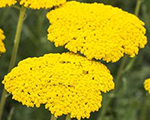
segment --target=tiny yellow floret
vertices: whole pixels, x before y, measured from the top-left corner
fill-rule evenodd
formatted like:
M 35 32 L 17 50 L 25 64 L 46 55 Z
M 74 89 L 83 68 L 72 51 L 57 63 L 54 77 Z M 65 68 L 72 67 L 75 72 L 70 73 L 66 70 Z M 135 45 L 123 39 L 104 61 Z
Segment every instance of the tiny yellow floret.
M 70 114 L 71 118 L 76 118 L 79 120 L 82 118 L 89 118 L 91 112 L 98 111 L 101 106 L 102 98 L 101 92 L 106 92 L 114 89 L 114 85 L 113 78 L 106 66 L 98 62 L 89 60 L 84 57 L 77 55 L 73 53 L 64 53 L 62 54 L 48 54 L 38 58 L 29 58 L 20 62 L 17 67 L 16 67 L 7 75 L 5 77 L 2 83 L 3 83 L 6 90 L 13 95 L 13 99 L 14 99 L 29 107 L 33 107 L 34 106 L 38 107 L 42 104 L 45 104 L 46 109 L 48 109 L 57 117 L 66 114 L 64 115 Z
M 6 52 L 5 45 L 4 45 L 3 41 L 5 38 L 5 37 L 4 33 L 2 29 L 0 29 L 0 55 L 1 57 L 1 53 L 5 53 Z
M 102 59 L 108 62 L 115 62 L 117 61 L 126 54 L 133 58 L 137 53 L 138 55 L 139 48 L 144 48 L 147 42 L 147 39 L 145 35 L 146 30 L 143 26 L 145 24 L 134 15 L 124 11 L 119 8 L 110 6 L 111 5 L 106 5 L 99 3 L 92 3 L 94 4 L 87 3 L 83 3 L 72 1 L 65 4 L 57 9 L 51 11 L 46 15 L 49 20 L 51 25 L 48 30 L 48 39 L 56 44 L 54 46 L 65 46 L 69 50 L 75 53 L 79 52 L 83 54 L 89 59 L 93 59 L 93 58 L 98 60 Z
M 150 95 L 150 78 L 149 78 L 145 80 L 144 85 L 145 90 L 149 92 Z

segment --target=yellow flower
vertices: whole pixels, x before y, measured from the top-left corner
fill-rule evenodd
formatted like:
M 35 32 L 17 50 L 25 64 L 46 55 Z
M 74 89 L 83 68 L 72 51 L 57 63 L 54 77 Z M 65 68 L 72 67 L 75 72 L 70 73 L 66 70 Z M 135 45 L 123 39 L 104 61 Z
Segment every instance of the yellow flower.
M 6 52 L 5 45 L 4 45 L 3 41 L 5 38 L 5 37 L 4 33 L 2 29 L 0 29 L 0 55 L 1 57 L 1 53 L 5 53 Z
M 17 1 L 15 0 L 0 0 L 0 8 L 13 5 L 16 4 Z
M 143 26 L 145 24 L 134 15 L 124 11 L 116 7 L 113 7 L 109 5 L 105 5 L 100 3 L 88 4 L 90 3 L 81 3 L 73 1 L 72 2 L 68 2 L 62 6 L 57 9 L 51 11 L 46 15 L 49 20 L 51 25 L 48 30 L 48 39 L 53 42 L 54 42 L 56 46 L 65 46 L 69 50 L 75 53 L 79 52 L 83 54 L 89 59 L 95 58 L 96 59 L 102 59 L 108 62 L 115 62 L 117 61 L 126 54 L 133 58 L 137 53 L 138 55 L 139 48 L 144 48 L 145 44 L 147 43 L 147 39 L 145 35 L 146 30 Z
M 60 116 L 64 114 L 70 114 L 72 118 L 76 117 L 79 120 L 86 117 L 89 118 L 91 112 L 97 111 L 101 107 L 102 97 L 101 92 L 106 92 L 110 90 L 114 89 L 114 85 L 113 78 L 110 73 L 106 66 L 98 62 L 89 60 L 82 56 L 71 53 L 65 53 L 61 54 L 48 54 L 42 57 L 36 58 L 29 58 L 20 62 L 18 66 L 12 70 L 9 74 L 4 77 L 3 83 L 6 90 L 13 95 L 13 99 L 18 101 L 29 107 L 33 107 L 35 104 L 37 108 L 41 104 L 45 104 L 46 109 L 50 109 L 51 113 L 55 115 L 55 117 Z
M 49 7 L 49 9 L 55 6 L 60 6 L 60 5 L 65 3 L 66 1 L 67 0 L 0 0 L 0 7 L 4 7 L 13 5 L 19 1 L 20 4 L 26 6 L 24 7 L 28 7 L 34 9 L 39 9 L 43 8 L 48 9 Z
M 150 78 L 149 78 L 145 80 L 144 85 L 145 90 L 147 90 L 150 94 Z

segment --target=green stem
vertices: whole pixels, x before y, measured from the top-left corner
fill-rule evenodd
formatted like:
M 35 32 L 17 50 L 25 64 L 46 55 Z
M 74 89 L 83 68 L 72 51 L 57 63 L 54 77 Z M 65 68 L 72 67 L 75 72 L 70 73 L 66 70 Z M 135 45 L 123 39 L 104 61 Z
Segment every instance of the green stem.
M 26 8 L 22 6 L 20 10 L 20 13 L 18 22 L 16 31 L 16 35 L 15 36 L 13 49 L 12 53 L 12 57 L 11 58 L 9 67 L 8 72 L 11 71 L 11 70 L 15 65 L 17 55 L 19 43 L 20 41 L 20 39 L 22 28 L 23 23 L 25 14 Z M 7 94 L 7 91 L 6 93 L 5 89 L 3 89 L 1 100 L 0 105 L 0 120 L 2 120 L 2 115 L 6 100 L 7 96 L 6 98 Z
M 139 113 L 141 113 L 140 116 L 140 120 L 146 120 L 147 114 L 147 110 L 149 106 L 150 96 L 150 95 L 145 95 L 144 101 L 144 105 L 142 105 L 141 109 L 142 107 L 142 111 Z
M 14 41 L 14 45 L 12 53 L 12 55 L 10 63 L 9 70 L 7 71 L 9 71 L 14 67 L 16 60 L 18 49 L 19 44 L 20 40 L 20 39 L 22 28 L 23 23 L 26 9 L 27 8 L 23 7 L 20 9 L 20 13 L 18 22 L 17 29 Z
M 57 118 L 53 115 L 51 115 L 51 119 L 49 120 L 57 120 Z
M 134 64 L 134 63 L 136 59 L 136 57 L 132 59 L 131 59 L 128 64 L 125 68 L 122 74 L 123 74 L 130 70 Z
M 136 8 L 135 9 L 135 13 L 134 13 L 137 17 L 139 14 L 140 9 L 142 1 L 143 0 L 137 0 Z
M 127 56 L 126 55 L 123 59 L 119 68 L 118 71 L 115 82 L 116 84 L 115 92 L 116 91 L 117 91 L 119 87 L 120 81 L 121 75 L 122 77 L 123 70 L 125 66 L 125 64 L 127 60 Z
M 11 7 L 14 8 L 18 10 L 22 9 L 19 7 L 20 6 L 14 5 Z
M 8 116 L 7 120 L 12 120 L 12 116 L 14 112 L 15 108 L 13 107 L 10 111 L 9 115 Z
M 112 97 L 111 99 L 109 95 L 111 95 L 111 92 L 110 94 L 104 95 L 103 99 L 104 97 L 103 102 L 103 107 L 102 105 L 100 116 L 99 115 L 98 120 L 103 120 L 103 116 L 104 117 L 107 110 L 112 99 Z
M 69 114 L 66 116 L 66 120 L 71 120 L 71 118 Z
M 0 109 L 0 120 L 2 120 L 2 115 L 5 103 L 7 94 L 7 93 L 3 88 L 2 96 L 1 96 Z

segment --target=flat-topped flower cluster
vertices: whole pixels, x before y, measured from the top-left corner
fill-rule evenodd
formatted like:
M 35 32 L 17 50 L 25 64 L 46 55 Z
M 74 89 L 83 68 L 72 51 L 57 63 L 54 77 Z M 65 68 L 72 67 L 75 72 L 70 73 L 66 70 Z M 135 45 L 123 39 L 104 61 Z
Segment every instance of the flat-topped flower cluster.
M 91 4 L 87 3 L 83 3 L 72 1 L 68 2 L 59 8 L 51 11 L 47 14 L 47 18 L 48 18 L 51 24 L 48 30 L 48 39 L 53 42 L 54 42 L 56 46 L 65 46 L 69 50 L 75 53 L 79 52 L 83 54 L 89 59 L 94 58 L 98 60 L 101 59 L 108 62 L 115 62 L 117 61 L 126 54 L 133 57 L 138 54 L 139 48 L 144 48 L 147 42 L 147 39 L 145 35 L 146 30 L 143 26 L 145 24 L 134 15 L 124 11 L 118 8 L 98 3 Z
M 85 118 L 85 117 L 89 118 L 91 112 L 98 111 L 101 106 L 102 98 L 101 92 L 106 92 L 114 89 L 114 85 L 113 78 L 110 73 L 106 66 L 98 62 L 90 61 L 84 57 L 71 53 L 64 53 L 62 54 L 48 54 L 42 57 L 36 58 L 29 58 L 20 62 L 17 67 L 12 70 L 4 79 L 3 84 L 5 84 L 5 88 L 8 92 L 12 94 L 14 99 L 20 102 L 29 107 L 33 107 L 34 105 L 38 108 L 41 104 L 45 104 L 46 106 L 56 117 L 65 114 L 70 114 L 72 118 L 77 117 L 78 119 Z

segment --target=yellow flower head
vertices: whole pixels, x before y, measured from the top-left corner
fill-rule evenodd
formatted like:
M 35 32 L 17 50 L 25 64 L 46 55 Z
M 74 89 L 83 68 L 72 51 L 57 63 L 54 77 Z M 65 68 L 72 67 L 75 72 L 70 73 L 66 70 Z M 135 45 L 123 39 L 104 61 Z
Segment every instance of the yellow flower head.
M 20 62 L 18 66 L 12 70 L 9 74 L 4 77 L 3 83 L 6 90 L 13 95 L 13 99 L 17 100 L 27 106 L 32 107 L 35 105 L 39 108 L 40 104 L 45 104 L 45 107 L 51 111 L 56 117 L 65 114 L 70 114 L 72 118 L 76 117 L 79 120 L 82 118 L 89 117 L 91 112 L 97 111 L 101 107 L 102 97 L 101 92 L 106 92 L 110 90 L 114 89 L 114 85 L 113 78 L 110 73 L 106 66 L 98 62 L 91 61 L 82 56 L 71 53 L 64 53 L 62 54 L 48 54 L 42 57 L 36 58 L 29 58 Z
M 5 45 L 4 45 L 3 41 L 5 38 L 4 33 L 2 29 L 0 29 L 0 57 L 2 52 L 3 53 L 6 52 Z
M 144 87 L 146 91 L 147 90 L 150 94 L 150 78 L 148 79 L 146 79 L 144 83 Z
M 17 1 L 15 0 L 0 0 L 0 8 L 13 5 L 16 4 Z
M 65 3 L 66 1 L 67 0 L 0 0 L 0 7 L 4 7 L 13 5 L 19 1 L 20 4 L 26 6 L 24 7 L 28 7 L 34 9 L 39 9 L 43 8 L 48 9 L 49 7 L 49 9 L 55 6 L 60 6 L 60 5 Z
M 51 11 L 47 14 L 47 18 L 48 18 L 51 24 L 48 30 L 48 39 L 53 42 L 54 42 L 56 46 L 64 46 L 71 51 L 75 53 L 79 51 L 79 52 L 83 54 L 89 59 L 95 58 L 96 59 L 102 59 L 108 62 L 115 62 L 117 61 L 126 54 L 133 57 L 138 54 L 139 48 L 144 48 L 145 44 L 147 43 L 147 39 L 145 35 L 146 29 L 142 26 L 145 24 L 134 15 L 112 6 L 99 3 L 90 4 L 88 3 L 81 3 L 73 1 L 72 2 L 68 2 L 61 7 L 57 9 Z

